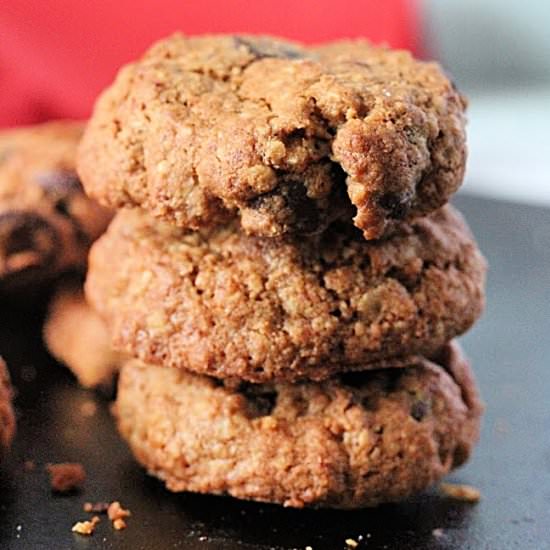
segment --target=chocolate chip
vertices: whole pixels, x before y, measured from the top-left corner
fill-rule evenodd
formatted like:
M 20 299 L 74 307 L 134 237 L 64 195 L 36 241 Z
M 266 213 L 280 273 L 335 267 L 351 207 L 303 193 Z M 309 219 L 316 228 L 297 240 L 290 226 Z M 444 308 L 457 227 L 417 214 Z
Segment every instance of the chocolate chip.
M 21 270 L 30 267 L 47 267 L 54 259 L 56 254 L 60 247 L 59 237 L 56 230 L 43 218 L 31 212 L 19 211 L 9 211 L 0 214 L 0 254 L 3 258 L 3 263 L 8 266 L 8 271 Z M 16 266 L 10 266 L 16 256 L 20 256 L 20 263 Z M 24 253 L 29 255 L 22 259 Z
M 387 192 L 379 197 L 378 203 L 383 209 L 387 210 L 392 218 L 396 219 L 400 219 L 404 218 L 408 211 L 410 199 L 408 194 L 401 194 L 393 192 Z
M 351 371 L 340 374 L 340 380 L 343 385 L 347 386 L 352 388 L 359 389 L 365 386 L 365 384 L 368 379 L 368 375 L 365 375 L 365 372 L 357 371 Z
M 390 368 L 386 369 L 382 369 L 379 373 L 382 384 L 381 388 L 384 393 L 387 394 L 393 393 L 397 388 L 399 382 L 403 373 L 401 368 Z
M 283 195 L 289 208 L 295 213 L 295 221 L 294 226 L 297 232 L 301 234 L 307 234 L 317 232 L 320 223 L 319 216 L 319 212 L 315 201 L 311 199 L 307 196 L 306 188 L 301 183 L 291 183 L 287 186 L 283 188 Z
M 428 403 L 422 400 L 417 400 L 412 405 L 410 414 L 415 420 L 419 422 L 425 417 L 429 410 L 429 406 Z
M 296 128 L 287 134 L 283 139 L 284 143 L 287 148 L 294 142 L 301 142 L 306 136 L 305 129 L 301 128 Z
M 267 386 L 247 383 L 243 383 L 239 388 L 239 392 L 245 397 L 250 408 L 250 411 L 253 417 L 260 417 L 270 415 L 276 406 L 277 398 L 277 392 L 271 389 Z
M 387 210 L 392 210 L 400 204 L 401 197 L 396 193 L 389 192 L 384 194 L 379 198 L 378 202 L 381 207 Z
M 249 39 L 238 36 L 233 37 L 236 49 L 243 46 L 257 59 L 268 58 L 297 59 L 301 59 L 305 57 L 304 53 L 298 49 L 291 46 L 272 42 L 266 39 L 259 38 L 255 39 Z
M 224 381 L 225 380 L 212 377 L 210 379 L 214 387 L 224 387 Z
M 55 210 L 60 214 L 65 217 L 70 217 L 70 213 L 68 205 L 66 200 L 62 199 L 56 202 L 54 206 Z

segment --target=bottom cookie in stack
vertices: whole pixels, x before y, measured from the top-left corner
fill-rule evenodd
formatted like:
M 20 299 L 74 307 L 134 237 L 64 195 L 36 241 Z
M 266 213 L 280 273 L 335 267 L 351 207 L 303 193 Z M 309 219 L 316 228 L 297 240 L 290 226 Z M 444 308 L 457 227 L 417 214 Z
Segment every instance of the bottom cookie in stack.
M 0 357 L 0 459 L 11 443 L 15 430 L 15 415 L 12 406 L 12 399 L 13 393 L 7 368 L 3 360 Z
M 478 437 L 482 407 L 470 367 L 456 344 L 448 344 L 433 360 L 412 357 L 405 368 L 388 368 L 343 374 L 324 381 L 274 384 L 224 383 L 208 376 L 130 361 L 122 367 L 115 410 L 119 429 L 139 462 L 153 475 L 163 480 L 169 490 L 232 495 L 239 498 L 278 503 L 293 507 L 312 506 L 342 508 L 355 508 L 396 501 L 423 490 L 467 460 Z

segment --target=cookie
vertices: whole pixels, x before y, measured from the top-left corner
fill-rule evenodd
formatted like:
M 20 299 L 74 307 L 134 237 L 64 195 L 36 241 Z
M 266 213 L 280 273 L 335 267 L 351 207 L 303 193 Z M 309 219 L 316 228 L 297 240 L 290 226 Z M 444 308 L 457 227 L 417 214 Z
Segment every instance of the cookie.
M 311 506 L 354 508 L 401 500 L 426 488 L 467 460 L 477 439 L 482 408 L 470 368 L 457 347 L 451 344 L 441 352 L 436 362 L 421 358 L 410 358 L 405 368 L 348 373 L 320 382 L 228 386 L 210 377 L 131 361 L 122 367 L 115 410 L 119 429 L 138 461 L 171 490 L 221 494 L 296 507 Z
M 108 386 L 112 383 L 114 376 L 122 362 L 122 356 L 111 348 L 109 335 L 103 322 L 97 314 L 90 308 L 85 299 L 81 283 L 76 280 L 66 280 L 56 291 L 51 301 L 43 330 L 44 341 L 49 352 L 61 363 L 67 366 L 77 378 L 81 385 L 85 387 Z
M 0 290 L 31 287 L 53 277 L 62 271 L 84 267 L 90 245 L 104 230 L 111 216 L 110 212 L 85 196 L 75 169 L 76 148 L 83 130 L 83 124 L 75 122 L 55 122 L 0 132 Z
M 15 431 L 15 415 L 12 406 L 12 389 L 7 368 L 0 356 L 0 459 L 9 446 L 13 438 Z
M 341 42 L 310 48 L 273 38 L 244 36 L 185 37 L 177 34 L 154 44 L 141 60 L 123 67 L 113 85 L 100 96 L 79 151 L 78 169 L 88 193 L 110 207 L 139 206 L 165 221 L 192 229 L 218 224 L 236 216 L 247 233 L 273 237 L 287 233 L 312 234 L 321 231 L 336 219 L 351 218 L 367 239 L 378 238 L 398 220 L 408 220 L 440 208 L 461 184 L 465 163 L 464 100 L 437 64 L 415 60 L 409 53 L 375 46 L 363 41 Z
M 118 212 L 106 234 L 92 247 L 86 289 L 89 302 L 107 322 L 115 348 L 149 363 L 178 367 L 218 377 L 236 377 L 255 382 L 324 378 L 338 371 L 368 368 L 368 364 L 384 359 L 413 354 L 429 355 L 455 336 L 469 329 L 483 309 L 485 263 L 461 216 L 449 205 L 427 217 L 403 224 L 384 240 L 366 241 L 353 225 L 334 224 L 324 234 L 302 239 L 277 239 L 248 236 L 232 226 L 201 232 L 181 232 L 135 210 Z

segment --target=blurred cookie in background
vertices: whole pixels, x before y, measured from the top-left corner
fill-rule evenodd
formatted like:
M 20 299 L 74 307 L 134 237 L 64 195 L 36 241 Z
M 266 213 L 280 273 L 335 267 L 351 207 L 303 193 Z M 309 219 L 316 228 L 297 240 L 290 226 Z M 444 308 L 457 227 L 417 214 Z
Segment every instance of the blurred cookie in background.
M 61 273 L 71 269 L 85 269 L 89 246 L 105 229 L 111 217 L 111 213 L 86 196 L 75 170 L 75 160 L 76 148 L 83 131 L 84 123 L 68 121 L 59 121 L 0 132 L 0 294 L 37 288 Z
M 83 294 L 82 283 L 77 277 L 66 278 L 59 283 L 51 300 L 44 326 L 43 333 L 45 345 L 54 358 L 69 368 L 77 378 L 80 384 L 85 387 L 100 387 L 104 389 L 112 388 L 114 377 L 123 359 L 123 355 L 112 350 L 109 335 L 103 322 L 96 312 L 88 305 Z

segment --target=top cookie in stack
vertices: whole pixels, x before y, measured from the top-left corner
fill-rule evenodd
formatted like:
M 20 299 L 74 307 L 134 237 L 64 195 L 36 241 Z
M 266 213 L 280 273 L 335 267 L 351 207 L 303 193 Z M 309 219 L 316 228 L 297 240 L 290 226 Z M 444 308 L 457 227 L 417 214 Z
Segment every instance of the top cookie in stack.
M 245 233 L 271 237 L 287 234 L 310 234 L 320 232 L 336 219 L 352 219 L 366 239 L 379 238 L 389 231 L 397 220 L 409 220 L 440 208 L 461 184 L 465 166 L 464 100 L 436 64 L 417 61 L 408 53 L 375 47 L 365 42 L 342 42 L 314 48 L 267 38 L 224 36 L 187 38 L 177 34 L 154 45 L 141 60 L 122 69 L 115 83 L 100 98 L 80 149 L 79 170 L 89 194 L 112 207 L 138 206 L 160 219 L 183 228 L 197 229 L 220 224 L 238 216 Z
M 148 362 L 183 368 L 223 378 L 235 377 L 257 382 L 323 378 L 344 370 L 363 370 L 389 358 L 419 354 L 430 355 L 474 324 L 483 306 L 484 262 L 463 220 L 445 202 L 462 181 L 465 160 L 464 101 L 436 64 L 416 61 L 408 53 L 375 47 L 365 42 L 346 42 L 311 48 L 267 38 L 224 36 L 187 38 L 177 34 L 153 46 L 140 61 L 122 68 L 114 84 L 100 96 L 80 147 L 78 169 L 88 193 L 110 207 L 139 207 L 132 213 L 123 210 L 92 252 L 87 287 L 88 299 L 107 321 L 117 348 Z

